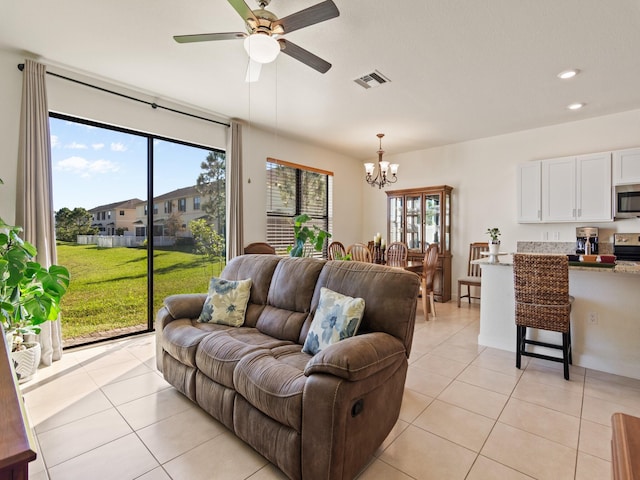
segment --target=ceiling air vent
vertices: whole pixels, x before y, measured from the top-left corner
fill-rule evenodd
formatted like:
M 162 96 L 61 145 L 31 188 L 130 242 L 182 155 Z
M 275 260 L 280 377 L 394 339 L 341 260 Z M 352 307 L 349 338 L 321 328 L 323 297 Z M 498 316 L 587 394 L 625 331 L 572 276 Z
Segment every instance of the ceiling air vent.
M 380 71 L 375 70 L 372 72 L 354 80 L 354 81 L 361 86 L 366 89 L 380 86 L 381 85 L 390 82 L 390 79 L 379 72 Z

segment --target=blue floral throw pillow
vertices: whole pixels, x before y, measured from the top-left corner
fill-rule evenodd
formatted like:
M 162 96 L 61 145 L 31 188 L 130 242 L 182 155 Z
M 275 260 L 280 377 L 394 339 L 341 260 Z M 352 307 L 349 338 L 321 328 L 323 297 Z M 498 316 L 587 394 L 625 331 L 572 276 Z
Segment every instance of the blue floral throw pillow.
M 303 347 L 302 351 L 314 355 L 330 345 L 355 335 L 363 316 L 365 305 L 364 299 L 346 296 L 326 288 L 322 286 L 318 306 Z
M 220 324 L 238 327 L 244 323 L 246 309 L 249 298 L 252 283 L 251 279 L 232 281 L 213 277 L 210 282 L 208 295 L 205 301 L 203 309 L 198 320 L 199 322 Z

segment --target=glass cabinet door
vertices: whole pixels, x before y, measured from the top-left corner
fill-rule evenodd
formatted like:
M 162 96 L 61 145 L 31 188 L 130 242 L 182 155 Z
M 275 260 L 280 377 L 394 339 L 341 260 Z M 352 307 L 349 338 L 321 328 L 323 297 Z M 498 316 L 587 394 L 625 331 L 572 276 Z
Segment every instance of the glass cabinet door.
M 406 196 L 406 236 L 405 241 L 409 249 L 422 250 L 422 199 L 420 194 L 415 196 Z
M 403 196 L 389 197 L 389 243 L 394 242 L 400 242 L 404 241 L 403 236 L 404 225 Z
M 426 194 L 424 198 L 425 204 L 424 210 L 425 214 L 425 240 L 428 244 L 435 243 L 440 244 L 441 240 L 440 236 L 441 214 L 440 208 L 441 204 L 440 194 Z

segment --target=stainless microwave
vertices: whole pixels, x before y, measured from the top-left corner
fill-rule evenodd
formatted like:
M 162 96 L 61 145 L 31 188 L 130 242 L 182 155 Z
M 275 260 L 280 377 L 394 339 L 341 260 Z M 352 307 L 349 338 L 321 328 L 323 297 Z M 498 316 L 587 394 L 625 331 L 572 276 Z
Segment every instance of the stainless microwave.
M 634 185 L 621 185 L 615 187 L 614 201 L 615 205 L 615 218 L 633 218 L 640 217 L 640 184 L 636 184 Z

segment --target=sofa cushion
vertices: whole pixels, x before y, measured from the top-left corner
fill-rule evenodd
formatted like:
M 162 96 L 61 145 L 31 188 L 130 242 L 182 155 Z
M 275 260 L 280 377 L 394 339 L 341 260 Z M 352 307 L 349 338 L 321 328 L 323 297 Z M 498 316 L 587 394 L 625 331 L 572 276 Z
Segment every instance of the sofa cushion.
M 254 328 L 246 327 L 230 328 L 205 337 L 200 343 L 195 356 L 195 362 L 199 370 L 210 379 L 229 388 L 234 388 L 233 374 L 237 364 L 243 357 L 257 350 L 268 349 L 291 344 L 291 342 L 275 339 L 260 332 Z
M 228 280 L 213 277 L 210 281 L 209 288 L 209 292 L 198 320 L 199 322 L 208 323 L 213 323 L 238 327 L 244 323 L 246 309 L 250 294 L 252 279 L 238 280 Z
M 274 271 L 267 299 L 267 305 L 257 321 L 256 326 L 260 331 L 276 338 L 298 342 L 300 338 L 300 331 L 310 312 L 311 302 L 318 277 L 325 263 L 323 260 L 311 258 L 282 258 Z
M 190 367 L 196 367 L 195 358 L 197 349 L 200 342 L 207 336 L 213 332 L 228 329 L 232 327 L 215 324 L 199 323 L 194 320 L 185 318 L 169 322 L 162 332 L 162 348 L 175 359 Z
M 229 280 L 237 280 L 251 278 L 252 282 L 250 297 L 249 302 L 245 316 L 245 326 L 255 327 L 256 323 L 266 304 L 272 277 L 276 267 L 281 260 L 281 257 L 274 255 L 253 254 L 255 255 L 242 255 L 235 257 L 229 261 L 221 273 L 219 277 Z
M 328 346 L 355 335 L 364 313 L 365 303 L 362 298 L 355 298 L 338 293 L 322 286 L 318 305 L 302 351 L 314 355 L 318 353 Z
M 302 412 L 302 395 L 307 378 L 304 374 L 304 368 L 310 357 L 301 351 L 299 345 L 291 345 L 272 349 L 256 351 L 246 356 L 239 361 L 234 373 L 234 382 L 237 392 L 241 395 L 252 405 L 266 415 L 282 424 L 301 432 Z

